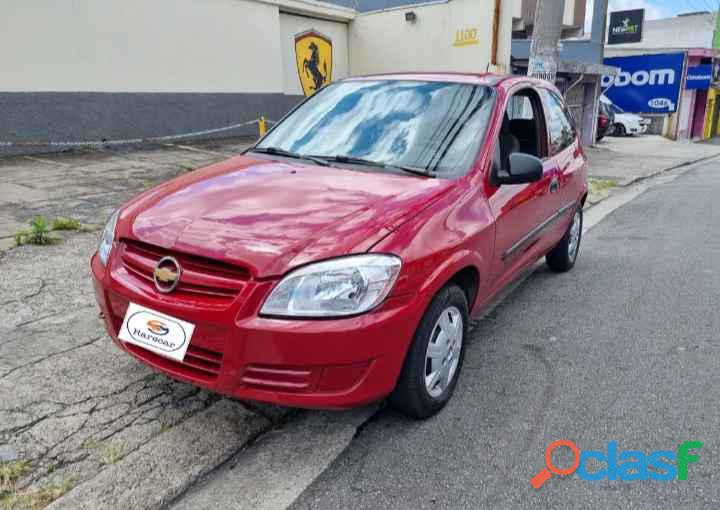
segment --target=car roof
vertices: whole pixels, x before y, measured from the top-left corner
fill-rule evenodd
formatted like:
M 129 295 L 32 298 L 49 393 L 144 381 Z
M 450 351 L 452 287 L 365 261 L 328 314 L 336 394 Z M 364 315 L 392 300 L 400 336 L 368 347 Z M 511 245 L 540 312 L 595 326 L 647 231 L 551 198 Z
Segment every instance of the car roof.
M 358 76 L 347 78 L 346 81 L 371 80 L 404 80 L 427 81 L 461 83 L 474 84 L 495 87 L 502 85 L 506 87 L 511 86 L 517 83 L 526 83 L 532 85 L 536 85 L 553 86 L 548 82 L 521 75 L 486 73 L 433 72 L 405 72 L 403 73 L 389 73 Z

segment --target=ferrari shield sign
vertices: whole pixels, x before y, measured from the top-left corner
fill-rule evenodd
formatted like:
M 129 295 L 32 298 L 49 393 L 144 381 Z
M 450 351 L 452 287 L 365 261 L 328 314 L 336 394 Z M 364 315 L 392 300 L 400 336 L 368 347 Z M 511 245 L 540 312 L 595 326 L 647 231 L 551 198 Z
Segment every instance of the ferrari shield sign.
M 309 96 L 326 84 L 332 82 L 332 43 L 331 39 L 314 30 L 310 30 L 297 35 L 295 39 L 295 51 L 297 68 L 301 86 L 305 96 Z

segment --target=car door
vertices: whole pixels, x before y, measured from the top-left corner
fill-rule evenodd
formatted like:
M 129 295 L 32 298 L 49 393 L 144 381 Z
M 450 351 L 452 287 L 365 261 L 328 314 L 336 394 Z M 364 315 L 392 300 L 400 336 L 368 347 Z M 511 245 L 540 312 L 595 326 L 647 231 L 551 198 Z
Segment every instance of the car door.
M 563 99 L 554 91 L 544 88 L 540 91 L 546 111 L 549 140 L 549 153 L 557 172 L 551 184 L 549 202 L 557 217 L 555 224 L 548 229 L 549 238 L 548 242 L 554 244 L 564 233 L 573 210 L 577 204 L 581 184 L 582 174 L 586 161 L 572 117 Z
M 547 198 L 552 180 L 557 174 L 554 160 L 547 157 L 547 138 L 544 111 L 540 97 L 535 89 L 527 87 L 512 91 L 505 105 L 505 115 L 496 146 L 492 172 L 507 165 L 509 153 L 516 152 L 531 154 L 543 160 L 544 174 L 540 181 L 524 184 L 494 186 L 490 184 L 487 189 L 488 202 L 495 221 L 495 246 L 493 258 L 493 274 L 494 288 L 502 287 L 510 280 L 532 259 L 544 222 L 553 212 Z

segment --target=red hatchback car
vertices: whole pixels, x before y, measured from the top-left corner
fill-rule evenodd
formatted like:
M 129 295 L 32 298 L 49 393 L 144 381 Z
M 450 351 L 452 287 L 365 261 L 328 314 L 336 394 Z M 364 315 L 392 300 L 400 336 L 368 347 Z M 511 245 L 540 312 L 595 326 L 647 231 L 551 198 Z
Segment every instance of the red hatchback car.
M 439 411 L 452 396 L 462 367 L 470 320 L 523 270 L 544 255 L 551 269 L 565 272 L 574 266 L 581 240 L 583 204 L 587 194 L 586 161 L 575 127 L 559 92 L 551 84 L 525 77 L 454 74 L 400 74 L 352 78 L 328 85 L 301 104 L 244 154 L 187 174 L 149 190 L 124 205 L 110 218 L 91 263 L 98 303 L 113 342 L 134 357 L 171 377 L 242 399 L 313 408 L 359 406 L 390 396 L 391 403 L 407 414 L 423 419 Z

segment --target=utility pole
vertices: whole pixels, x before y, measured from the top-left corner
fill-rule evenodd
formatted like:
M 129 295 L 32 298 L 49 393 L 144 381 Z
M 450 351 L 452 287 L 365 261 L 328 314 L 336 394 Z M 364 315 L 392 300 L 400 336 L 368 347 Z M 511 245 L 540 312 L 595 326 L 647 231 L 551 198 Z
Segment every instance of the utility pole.
M 591 29 L 591 40 L 592 56 L 597 62 L 601 63 L 603 60 L 606 32 L 608 0 L 594 0 Z
M 561 36 L 565 0 L 537 0 L 528 69 L 528 75 L 555 83 L 559 62 L 559 43 Z

